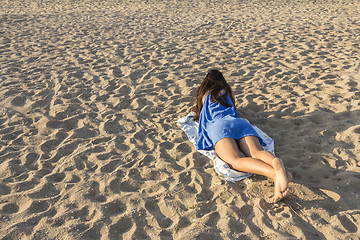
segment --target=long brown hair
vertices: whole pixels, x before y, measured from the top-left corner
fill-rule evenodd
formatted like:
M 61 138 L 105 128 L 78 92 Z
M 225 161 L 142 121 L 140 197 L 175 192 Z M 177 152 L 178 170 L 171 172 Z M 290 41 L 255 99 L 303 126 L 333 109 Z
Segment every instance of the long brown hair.
M 224 101 L 225 94 L 221 94 L 221 90 L 224 90 L 227 95 L 229 95 L 234 105 L 235 105 L 235 101 L 233 97 L 232 91 L 230 87 L 223 76 L 221 72 L 218 70 L 213 69 L 208 72 L 204 79 L 201 83 L 196 92 L 196 96 L 194 110 L 195 113 L 194 118 L 195 121 L 199 120 L 200 113 L 203 105 L 202 97 L 208 92 L 213 100 L 221 104 L 226 107 L 232 106 L 228 104 Z

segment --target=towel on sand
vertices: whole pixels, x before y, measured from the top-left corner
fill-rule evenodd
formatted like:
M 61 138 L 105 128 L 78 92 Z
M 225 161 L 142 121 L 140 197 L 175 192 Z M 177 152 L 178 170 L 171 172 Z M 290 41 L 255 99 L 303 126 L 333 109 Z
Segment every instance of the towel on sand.
M 209 151 L 203 150 L 197 150 L 202 154 L 213 160 L 215 170 L 218 175 L 223 179 L 229 181 L 233 181 L 231 182 L 242 180 L 252 175 L 251 173 L 241 172 L 231 169 L 228 164 L 221 160 L 216 154 L 214 150 Z M 196 141 L 198 130 L 198 122 L 193 120 L 194 112 L 190 112 L 189 114 L 183 117 L 176 121 L 176 124 L 184 131 L 191 142 L 196 148 Z M 266 145 L 262 147 L 273 154 L 274 154 L 274 141 L 267 134 L 263 132 L 256 126 L 252 125 L 256 131 L 263 140 Z

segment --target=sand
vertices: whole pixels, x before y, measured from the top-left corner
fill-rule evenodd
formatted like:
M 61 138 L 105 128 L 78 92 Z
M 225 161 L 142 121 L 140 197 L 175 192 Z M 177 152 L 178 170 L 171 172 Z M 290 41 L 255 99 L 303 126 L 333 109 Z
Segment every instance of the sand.
M 356 1 L 149 1 L 45 1 L 16 0 L 0 2 L 0 239 L 360 239 L 360 161 L 360 90 L 360 3 Z M 272 181 L 257 175 L 235 184 L 223 181 L 217 176 L 209 159 L 199 154 L 174 122 L 191 111 L 196 88 L 210 68 L 220 69 L 233 89 L 239 113 L 274 139 L 276 152 L 294 176 L 289 197 L 274 205 L 265 202 L 272 194 Z

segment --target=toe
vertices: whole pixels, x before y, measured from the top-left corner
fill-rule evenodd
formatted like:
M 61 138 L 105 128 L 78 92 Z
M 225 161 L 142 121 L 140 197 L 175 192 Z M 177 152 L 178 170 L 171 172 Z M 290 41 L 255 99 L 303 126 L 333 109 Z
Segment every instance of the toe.
M 276 194 L 274 197 L 270 198 L 268 202 L 272 204 L 277 203 L 275 202 L 279 201 L 280 197 L 279 198 Z
M 288 194 L 289 190 L 289 189 L 288 187 L 285 191 L 281 192 L 282 196 L 282 198 L 286 196 Z

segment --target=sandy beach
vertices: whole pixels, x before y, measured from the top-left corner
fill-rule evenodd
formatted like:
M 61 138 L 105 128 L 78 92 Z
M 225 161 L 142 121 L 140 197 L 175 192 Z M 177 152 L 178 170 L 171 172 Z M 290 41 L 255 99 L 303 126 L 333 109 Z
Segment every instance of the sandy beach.
M 103 1 L 99 0 L 73 1 L 14 0 L 0 2 L 0 239 L 212 239 L 360 239 L 360 1 L 175 1 Z M 207 72 L 213 68 L 221 70 L 234 92 L 239 114 L 261 129 L 274 139 L 276 153 L 294 177 L 288 197 L 273 205 L 265 201 L 273 195 L 273 182 L 261 176 L 254 176 L 235 183 L 224 181 L 215 173 L 212 161 L 198 152 L 175 122 L 192 110 L 196 88 Z

